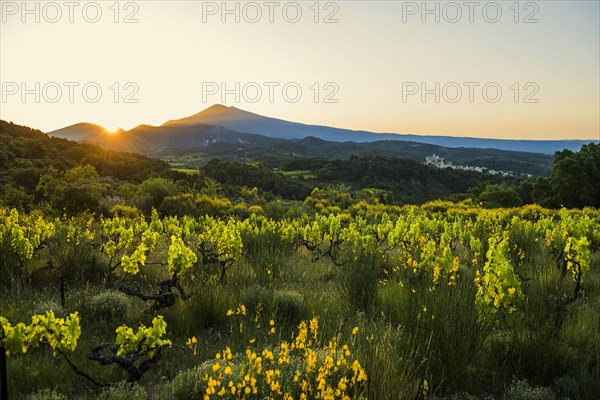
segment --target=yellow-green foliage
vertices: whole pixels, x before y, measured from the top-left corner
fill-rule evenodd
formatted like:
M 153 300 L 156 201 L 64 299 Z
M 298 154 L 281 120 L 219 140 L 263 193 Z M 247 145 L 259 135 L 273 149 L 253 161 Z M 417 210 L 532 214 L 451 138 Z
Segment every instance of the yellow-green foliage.
M 78 314 L 73 312 L 67 319 L 55 317 L 54 312 L 51 310 L 44 315 L 36 315 L 32 316 L 32 322 L 28 325 L 21 323 L 13 325 L 5 318 L 0 316 L 0 323 L 2 331 L 0 333 L 0 346 L 5 348 L 7 355 L 18 353 L 26 353 L 28 349 L 37 347 L 41 344 L 49 345 L 53 352 L 54 357 L 58 351 L 74 351 L 81 333 Z
M 39 213 L 25 214 L 21 214 L 15 209 L 8 210 L 4 208 L 0 208 L 0 243 L 3 247 L 3 251 L 12 251 L 23 261 L 29 261 L 33 256 L 34 252 L 41 244 L 45 240 L 54 234 L 55 228 L 53 223 L 44 219 Z
M 521 283 L 507 257 L 508 241 L 506 238 L 500 240 L 496 238 L 490 238 L 489 243 L 489 249 L 486 255 L 487 260 L 483 268 L 483 273 L 476 272 L 475 282 L 478 287 L 476 301 L 482 306 L 483 312 L 491 311 L 495 312 L 501 309 L 506 309 L 510 312 L 514 311 L 523 299 L 523 294 L 521 288 Z
M 135 333 L 132 328 L 123 325 L 116 329 L 116 338 L 115 342 L 118 347 L 117 356 L 123 356 L 134 352 L 140 355 L 146 355 L 151 358 L 155 355 L 157 350 L 162 346 L 169 346 L 173 344 L 170 340 L 162 339 L 162 337 L 166 332 L 167 325 L 162 316 L 153 318 L 151 327 L 146 327 L 142 324 Z
M 181 239 L 171 236 L 171 244 L 168 251 L 168 266 L 170 274 L 180 274 L 191 267 L 197 260 L 197 255 L 185 245 Z

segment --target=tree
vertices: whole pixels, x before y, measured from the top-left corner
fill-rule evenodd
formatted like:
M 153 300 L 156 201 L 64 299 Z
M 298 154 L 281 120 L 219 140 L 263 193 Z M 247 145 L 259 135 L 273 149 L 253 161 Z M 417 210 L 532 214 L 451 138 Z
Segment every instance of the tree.
M 567 150 L 556 152 L 553 168 L 549 178 L 538 181 L 534 189 L 534 196 L 541 205 L 555 208 L 559 207 L 582 208 L 587 206 L 600 207 L 600 144 L 591 143 L 583 146 L 579 152 L 574 152 Z
M 179 194 L 181 192 L 181 188 L 177 184 L 170 180 L 163 178 L 150 178 L 141 183 L 138 189 L 138 191 L 140 198 L 138 201 L 138 207 L 144 211 L 144 212 L 149 214 L 152 208 L 158 209 L 165 197 Z
M 106 186 L 102 183 L 96 170 L 93 166 L 89 165 L 75 167 L 66 171 L 62 174 L 54 168 L 50 167 L 47 174 L 42 176 L 37 186 L 37 191 L 41 193 L 44 199 L 50 203 L 55 208 L 60 210 L 64 209 L 68 214 L 74 214 L 88 210 L 95 211 L 99 208 L 100 202 L 106 191 Z
M 517 207 L 522 205 L 522 200 L 517 192 L 513 187 L 503 184 L 494 184 L 492 185 L 487 185 L 486 187 L 479 197 L 480 203 L 481 201 L 486 208 L 510 207 Z
M 34 196 L 32 195 L 28 195 L 22 187 L 15 188 L 9 184 L 5 184 L 0 187 L 0 204 L 9 208 L 15 208 L 20 211 L 27 211 L 31 209 L 33 204 Z

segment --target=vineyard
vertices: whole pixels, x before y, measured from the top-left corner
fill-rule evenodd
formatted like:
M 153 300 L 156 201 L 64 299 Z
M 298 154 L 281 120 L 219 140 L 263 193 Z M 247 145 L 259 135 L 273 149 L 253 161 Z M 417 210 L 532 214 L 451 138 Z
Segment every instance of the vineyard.
M 506 209 L 483 209 L 469 202 L 455 203 L 438 201 L 418 206 L 358 206 L 350 209 L 274 220 L 250 209 L 249 217 L 165 216 L 154 210 L 147 217 L 130 207 L 120 207 L 107 217 L 88 214 L 51 218 L 38 211 L 27 213 L 0 207 L 0 361 L 4 364 L 3 389 L 9 398 L 52 399 L 214 399 L 218 398 L 337 399 L 390 399 L 445 398 L 449 399 L 552 398 L 593 399 L 600 391 L 600 211 L 594 208 L 550 210 L 536 206 Z

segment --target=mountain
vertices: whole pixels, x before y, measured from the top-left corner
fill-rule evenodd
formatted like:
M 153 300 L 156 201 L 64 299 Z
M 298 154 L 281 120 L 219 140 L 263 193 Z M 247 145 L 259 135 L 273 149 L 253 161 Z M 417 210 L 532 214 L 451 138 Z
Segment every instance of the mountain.
M 258 160 L 272 167 L 279 167 L 292 159 L 307 158 L 342 159 L 354 155 L 362 156 L 379 155 L 410 158 L 423 163 L 426 156 L 435 154 L 457 165 L 479 167 L 500 171 L 511 171 L 518 174 L 547 175 L 551 169 L 554 151 L 566 149 L 576 151 L 588 141 L 578 140 L 554 141 L 508 140 L 467 138 L 376 133 L 297 123 L 263 116 L 236 108 L 217 104 L 189 117 L 169 121 L 160 126 L 140 125 L 128 131 L 110 133 L 100 126 L 88 123 L 80 123 L 48 133 L 48 135 L 95 144 L 107 149 L 131 152 L 171 159 L 175 157 L 194 156 L 198 162 L 215 157 L 231 160 L 247 161 Z
M 221 126 L 231 130 L 287 139 L 302 139 L 310 136 L 329 141 L 342 142 L 371 142 L 383 140 L 402 140 L 455 148 L 463 147 L 472 148 L 485 148 L 536 153 L 553 154 L 557 151 L 567 149 L 578 152 L 582 145 L 592 141 L 586 140 L 515 140 L 437 136 L 425 136 L 410 134 L 380 133 L 352 130 L 316 125 L 310 125 L 263 116 L 233 107 L 216 104 L 196 114 L 177 120 L 171 120 L 162 125 L 163 127 L 176 126 L 192 126 L 200 123 Z
M 172 126 L 192 126 L 199 123 L 222 126 L 229 129 L 241 132 L 253 133 L 276 138 L 291 139 L 302 139 L 310 136 L 329 141 L 342 142 L 352 141 L 357 142 L 368 142 L 386 139 L 385 135 L 364 131 L 358 131 L 315 125 L 309 125 L 258 115 L 232 106 L 228 107 L 220 104 L 216 104 L 200 112 L 191 116 L 176 120 L 171 120 L 162 125 L 163 127 Z
M 287 139 L 301 139 L 312 136 L 325 140 L 341 142 L 348 141 L 354 141 L 361 142 L 378 140 L 376 134 L 364 131 L 354 131 L 323 126 L 307 125 L 263 116 L 233 107 L 216 104 L 194 115 L 176 120 L 170 120 L 161 126 L 189 126 L 201 123 L 220 126 L 237 131 L 258 134 L 271 137 Z
M 81 142 L 94 142 L 110 133 L 102 126 L 90 123 L 82 122 L 47 133 L 51 136 Z
M 107 149 L 152 155 L 168 149 L 181 149 L 203 147 L 218 143 L 229 145 L 270 145 L 282 140 L 260 135 L 236 132 L 223 127 L 205 124 L 162 126 L 140 125 L 128 131 L 113 133 L 107 131 L 101 126 L 88 123 L 80 123 L 47 133 L 49 136 L 63 138 L 75 141 L 90 143 Z
M 204 145 L 217 142 L 236 142 L 242 143 L 267 140 L 258 139 L 256 135 L 278 139 L 301 139 L 312 137 L 327 141 L 364 143 L 380 141 L 406 141 L 453 148 L 465 148 L 492 149 L 533 153 L 551 154 L 564 149 L 578 151 L 582 145 L 592 142 L 588 140 L 515 140 L 437 136 L 425 136 L 409 134 L 379 133 L 344 129 L 317 125 L 310 125 L 263 116 L 233 107 L 216 104 L 198 113 L 184 118 L 168 121 L 159 127 L 141 125 L 129 131 L 124 131 L 119 135 L 109 133 L 100 126 L 88 123 L 80 123 L 47 133 L 53 136 L 103 145 L 109 148 L 140 152 L 158 151 L 165 148 Z M 243 136 L 248 133 L 255 136 Z M 124 136 L 117 140 L 116 136 Z
M 219 126 L 204 124 L 197 124 L 190 126 L 183 125 L 171 126 L 157 126 L 141 125 L 123 134 L 129 138 L 132 148 L 136 148 L 140 152 L 151 154 L 159 153 L 165 150 L 172 149 L 179 149 L 200 148 L 216 144 L 223 144 L 229 147 L 241 145 L 261 146 L 268 145 L 281 141 L 281 139 L 275 139 L 260 135 L 247 133 L 241 133 Z

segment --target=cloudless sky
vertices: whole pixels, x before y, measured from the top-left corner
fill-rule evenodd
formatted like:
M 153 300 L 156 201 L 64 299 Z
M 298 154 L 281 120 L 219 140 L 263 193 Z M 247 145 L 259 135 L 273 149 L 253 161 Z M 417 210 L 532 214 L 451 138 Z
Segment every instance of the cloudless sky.
M 26 2 L 28 15 L 21 2 L 0 0 L 0 80 L 2 84 L 0 118 L 47 131 L 84 121 L 128 129 L 142 123 L 157 125 L 201 111 L 214 103 L 223 103 L 264 115 L 293 121 L 369 131 L 524 139 L 600 139 L 600 6 L 598 1 L 528 1 L 466 2 L 346 1 L 251 2 L 153 1 L 116 1 L 78 2 L 72 10 L 62 2 Z M 138 103 L 124 102 L 127 95 Z M 69 84 L 73 89 L 73 99 L 69 99 Z M 124 23 L 125 16 L 138 22 Z M 222 88 L 229 90 L 222 99 Z M 87 84 L 87 99 L 82 88 Z

